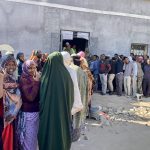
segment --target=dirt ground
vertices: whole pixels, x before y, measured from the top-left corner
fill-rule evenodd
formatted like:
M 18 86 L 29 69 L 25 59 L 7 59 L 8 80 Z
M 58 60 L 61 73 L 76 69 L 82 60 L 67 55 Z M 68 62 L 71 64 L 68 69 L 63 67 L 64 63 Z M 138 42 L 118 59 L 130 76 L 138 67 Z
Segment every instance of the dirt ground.
M 143 97 L 142 102 L 137 102 L 137 101 L 130 98 L 114 96 L 105 95 L 107 96 L 102 96 L 99 94 L 94 94 L 93 99 L 92 105 L 95 106 L 100 106 L 108 108 L 112 108 L 118 112 L 117 117 L 115 116 L 118 120 L 120 113 L 122 114 L 119 121 L 113 120 L 112 119 L 111 125 L 101 127 L 99 121 L 91 120 L 91 119 L 86 121 L 87 123 L 86 136 L 88 137 L 81 136 L 80 140 L 72 144 L 72 146 L 71 150 L 150 150 L 150 98 L 144 99 Z M 134 109 L 134 115 L 129 113 L 129 115 L 127 115 L 123 113 L 118 111 L 118 110 L 122 109 L 123 107 L 123 112 L 131 110 L 132 112 Z M 125 115 L 125 119 L 121 118 Z M 133 117 L 130 116 L 135 116 L 133 120 Z

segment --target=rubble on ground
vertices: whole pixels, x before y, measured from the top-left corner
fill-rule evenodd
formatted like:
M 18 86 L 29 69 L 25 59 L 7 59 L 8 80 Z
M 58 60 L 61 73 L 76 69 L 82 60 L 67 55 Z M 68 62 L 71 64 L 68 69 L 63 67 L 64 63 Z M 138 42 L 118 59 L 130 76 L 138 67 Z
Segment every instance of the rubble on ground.
M 111 123 L 111 121 L 115 121 L 119 120 L 126 121 L 150 121 L 150 107 L 146 107 L 138 106 L 132 108 L 128 110 L 127 110 L 123 107 L 117 108 L 109 107 L 105 107 L 100 106 L 96 107 L 92 107 L 91 116 L 89 117 L 93 118 L 97 119 L 96 120 L 101 122 L 102 125 L 110 125 Z

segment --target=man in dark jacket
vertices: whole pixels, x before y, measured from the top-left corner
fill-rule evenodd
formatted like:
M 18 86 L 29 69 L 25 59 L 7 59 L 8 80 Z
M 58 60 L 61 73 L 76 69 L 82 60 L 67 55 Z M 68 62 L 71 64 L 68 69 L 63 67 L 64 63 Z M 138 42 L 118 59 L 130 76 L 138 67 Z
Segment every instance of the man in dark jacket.
M 115 64 L 115 68 L 116 78 L 116 91 L 118 96 L 122 96 L 122 92 L 123 82 L 123 66 L 124 64 L 122 59 L 118 56 L 117 60 Z
M 116 60 L 114 56 L 110 61 L 111 69 L 108 75 L 108 82 L 109 94 L 112 95 L 114 91 L 114 88 L 113 83 L 115 76 L 115 74 L 116 70 L 115 72 L 116 68 L 115 69 Z

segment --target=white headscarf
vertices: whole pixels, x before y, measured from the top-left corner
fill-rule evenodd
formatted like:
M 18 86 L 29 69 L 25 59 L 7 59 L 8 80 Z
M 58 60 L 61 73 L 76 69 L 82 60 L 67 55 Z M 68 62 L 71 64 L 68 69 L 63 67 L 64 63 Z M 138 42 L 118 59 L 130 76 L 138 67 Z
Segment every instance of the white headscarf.
M 128 57 L 128 58 L 130 62 L 133 62 L 133 60 L 131 56 Z
M 79 90 L 77 78 L 77 74 L 75 70 L 74 70 L 70 67 L 72 59 L 69 53 L 67 52 L 61 52 L 62 56 L 63 56 L 64 64 L 70 74 L 71 77 L 74 85 L 74 100 L 73 107 L 71 111 L 72 116 L 73 115 L 78 112 L 82 110 L 83 109 L 83 105 L 81 99 L 80 91 Z

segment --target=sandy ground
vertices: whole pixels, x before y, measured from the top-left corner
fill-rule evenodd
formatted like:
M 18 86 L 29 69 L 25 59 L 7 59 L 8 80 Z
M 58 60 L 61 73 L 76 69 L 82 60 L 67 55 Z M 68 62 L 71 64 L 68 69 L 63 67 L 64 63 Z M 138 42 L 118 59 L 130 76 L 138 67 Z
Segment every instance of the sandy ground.
M 94 120 L 87 120 L 87 125 L 86 134 L 88 138 L 88 140 L 81 136 L 80 140 L 72 144 L 72 146 L 71 150 L 150 150 L 150 127 L 146 125 L 144 125 L 137 121 L 136 123 L 122 122 L 114 121 L 113 120 L 112 125 L 108 126 L 100 127 L 98 122 Z M 102 96 L 98 94 L 94 94 L 93 99 L 92 105 L 95 106 L 103 106 L 117 108 L 123 107 L 127 110 L 128 110 L 136 106 L 140 106 L 150 108 L 150 98 L 145 99 L 143 98 L 144 102 L 140 102 L 140 103 L 129 98 L 123 97 L 112 96 L 106 95 L 107 96 Z M 150 121 L 150 118 L 144 118 L 144 123 Z

